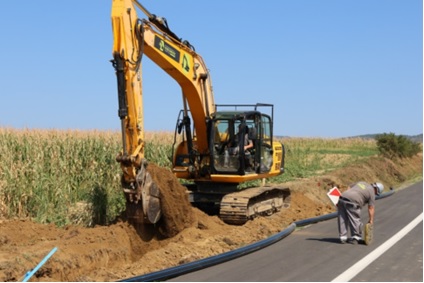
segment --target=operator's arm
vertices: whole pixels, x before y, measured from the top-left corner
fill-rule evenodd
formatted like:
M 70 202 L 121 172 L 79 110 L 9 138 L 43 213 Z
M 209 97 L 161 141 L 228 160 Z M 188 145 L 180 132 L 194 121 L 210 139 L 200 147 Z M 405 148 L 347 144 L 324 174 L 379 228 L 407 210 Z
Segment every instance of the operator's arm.
M 250 139 L 249 138 L 247 133 L 246 132 L 244 139 L 244 151 L 249 150 L 247 149 L 253 148 L 253 141 Z
M 369 221 L 370 224 L 373 224 L 374 220 L 374 216 L 375 208 L 373 205 L 368 205 Z
M 253 143 L 249 138 L 248 140 L 247 138 L 246 143 L 244 147 L 244 149 L 245 151 L 251 148 L 253 148 Z

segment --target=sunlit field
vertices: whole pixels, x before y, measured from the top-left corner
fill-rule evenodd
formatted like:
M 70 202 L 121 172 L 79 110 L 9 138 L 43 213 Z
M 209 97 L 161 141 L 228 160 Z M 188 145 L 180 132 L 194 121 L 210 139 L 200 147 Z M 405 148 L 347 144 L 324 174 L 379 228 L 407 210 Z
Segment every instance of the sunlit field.
M 40 223 L 54 223 L 60 226 L 74 223 L 88 225 L 111 223 L 124 209 L 125 203 L 120 186 L 121 170 L 115 158 L 121 149 L 121 132 L 91 131 L 23 130 L 0 128 L 0 213 L 7 217 L 29 217 Z M 289 138 L 279 140 L 284 144 L 286 152 L 285 174 L 273 178 L 272 182 L 283 183 L 290 180 L 321 174 L 379 153 L 375 141 L 356 138 L 346 139 Z M 163 167 L 170 167 L 174 134 L 169 132 L 148 132 L 146 136 L 146 146 L 145 157 L 151 162 Z

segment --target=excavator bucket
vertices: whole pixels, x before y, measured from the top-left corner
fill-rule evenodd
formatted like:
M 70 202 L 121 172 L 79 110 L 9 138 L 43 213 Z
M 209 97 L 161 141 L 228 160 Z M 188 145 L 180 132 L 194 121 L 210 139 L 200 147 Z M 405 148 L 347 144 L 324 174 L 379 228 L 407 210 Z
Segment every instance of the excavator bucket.
M 142 193 L 143 211 L 145 215 L 148 222 L 153 224 L 157 222 L 160 218 L 161 214 L 160 193 L 158 186 L 153 181 L 150 173 L 146 171 L 144 184 L 141 189 Z
M 137 174 L 136 189 L 131 197 L 127 197 L 127 208 L 126 206 L 127 217 L 132 221 L 136 223 L 145 223 L 154 224 L 158 222 L 161 216 L 161 211 L 160 192 L 158 186 L 154 182 L 150 174 L 146 168 L 148 163 L 143 163 L 140 170 Z

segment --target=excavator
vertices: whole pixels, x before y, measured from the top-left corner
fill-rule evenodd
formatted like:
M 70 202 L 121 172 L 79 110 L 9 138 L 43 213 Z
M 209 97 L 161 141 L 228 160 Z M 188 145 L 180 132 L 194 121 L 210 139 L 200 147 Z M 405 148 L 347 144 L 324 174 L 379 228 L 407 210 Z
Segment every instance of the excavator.
M 182 91 L 182 106 L 177 119 L 175 137 L 181 137 L 173 144 L 172 161 L 172 171 L 175 178 L 187 180 L 187 195 L 192 205 L 205 210 L 216 210 L 222 220 L 228 224 L 242 225 L 251 219 L 263 215 L 270 215 L 290 205 L 290 189 L 281 187 L 265 185 L 264 179 L 284 173 L 285 147 L 273 137 L 274 105 L 265 103 L 245 104 L 215 104 L 210 73 L 203 59 L 189 42 L 179 37 L 170 29 L 166 20 L 151 13 L 136 0 L 112 0 L 113 59 L 111 60 L 117 78 L 118 98 L 118 115 L 121 121 L 122 143 L 123 147 L 116 159 L 120 164 L 122 171 L 121 183 L 126 200 L 128 217 L 138 223 L 156 224 L 161 218 L 161 191 L 147 170 L 148 162 L 145 157 L 145 135 L 143 122 L 142 59 L 144 54 L 178 83 Z M 263 180 L 260 187 L 241 188 L 240 184 L 254 180 Z M 143 12 L 147 18 L 140 19 L 137 14 L 138 9 Z

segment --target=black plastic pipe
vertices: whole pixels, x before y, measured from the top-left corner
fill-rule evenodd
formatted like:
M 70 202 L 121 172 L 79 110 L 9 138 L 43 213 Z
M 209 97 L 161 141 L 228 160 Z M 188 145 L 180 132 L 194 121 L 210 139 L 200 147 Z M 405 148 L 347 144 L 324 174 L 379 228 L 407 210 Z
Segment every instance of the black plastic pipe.
M 268 238 L 240 248 L 217 255 L 193 262 L 170 268 L 160 271 L 151 273 L 144 275 L 131 278 L 120 281 L 122 282 L 141 282 L 162 281 L 182 275 L 188 273 L 222 263 L 245 255 L 264 248 L 277 242 L 284 238 L 290 234 L 295 230 L 296 226 L 293 222 L 290 226 L 283 231 L 276 234 Z

